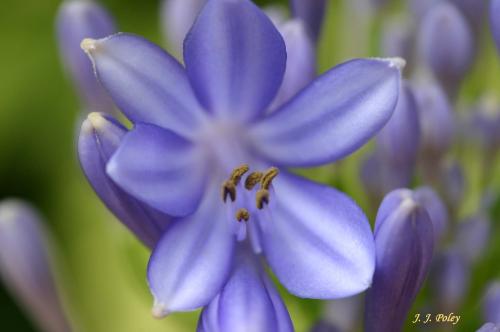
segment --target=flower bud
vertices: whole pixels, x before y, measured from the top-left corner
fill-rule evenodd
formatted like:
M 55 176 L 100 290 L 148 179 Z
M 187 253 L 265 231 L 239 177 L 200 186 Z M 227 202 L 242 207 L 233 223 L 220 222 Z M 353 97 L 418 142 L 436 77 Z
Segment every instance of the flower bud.
M 398 189 L 388 194 L 383 201 L 378 211 L 375 226 L 376 266 L 372 286 L 367 293 L 365 315 L 365 331 L 397 331 L 402 328 L 412 304 L 426 277 L 432 259 L 434 243 L 433 227 L 429 215 L 414 197 L 412 190 Z
M 92 1 L 74 0 L 62 2 L 57 18 L 57 29 L 59 45 L 63 60 L 76 86 L 81 99 L 82 107 L 87 111 L 112 112 L 114 108 L 113 103 L 94 75 L 92 64 L 79 46 L 84 38 L 102 38 L 116 32 L 112 19 L 105 9 Z
M 467 19 L 472 29 L 477 32 L 481 28 L 484 15 L 486 12 L 487 0 L 451 0 Z
M 466 125 L 466 134 L 480 145 L 485 151 L 485 153 L 493 154 L 500 149 L 500 106 L 494 98 L 495 97 L 484 97 L 478 104 L 474 106 L 470 113 L 472 113 Z
M 326 12 L 326 0 L 291 0 L 291 4 L 293 17 L 303 20 L 306 24 L 313 40 L 316 41 L 318 40 L 323 22 L 324 16 Z
M 500 281 L 496 281 L 491 283 L 488 287 L 484 298 L 483 305 L 483 312 L 485 321 L 491 322 L 496 324 L 500 324 Z
M 419 35 L 419 48 L 421 55 L 436 77 L 445 89 L 450 97 L 454 97 L 457 90 L 460 84 L 471 65 L 474 55 L 474 42 L 471 30 L 466 20 L 458 9 L 452 4 L 447 1 L 441 1 L 432 7 L 424 17 Z
M 400 57 L 406 60 L 405 72 L 408 72 L 413 67 L 414 57 L 414 30 L 406 18 L 397 18 L 392 20 L 388 20 L 383 26 L 382 31 L 381 47 L 382 53 L 385 57 Z
M 183 54 L 183 43 L 186 36 L 202 8 L 206 2 L 206 0 L 163 0 L 160 11 L 162 28 L 165 37 L 174 54 L 181 58 Z
M 71 330 L 63 309 L 59 296 L 53 271 L 48 240 L 44 231 L 42 222 L 37 212 L 28 204 L 18 200 L 11 199 L 0 202 L 0 276 L 8 289 L 19 303 L 39 326 L 43 331 L 56 332 L 66 332 Z
M 458 251 L 451 249 L 437 256 L 431 269 L 429 278 L 432 290 L 433 298 L 435 298 L 437 303 L 437 310 L 440 312 L 457 312 L 460 308 L 463 302 L 465 296 L 468 290 L 469 277 L 469 266 Z
M 330 323 L 331 326 L 338 327 L 339 331 L 352 331 L 357 330 L 357 325 L 361 319 L 361 315 L 363 306 L 363 297 L 359 295 L 330 301 L 326 303 L 324 314 L 324 321 Z
M 128 130 L 109 115 L 97 113 L 90 113 L 87 119 L 83 122 L 78 144 L 78 152 L 81 166 L 91 186 L 112 213 L 148 247 L 152 248 L 156 243 L 170 222 L 170 218 L 133 198 L 117 186 L 106 173 L 106 164 L 117 149 L 123 137 Z
M 490 3 L 490 11 L 489 15 L 490 19 L 490 25 L 492 34 L 498 51 L 500 52 L 500 0 L 491 0 Z
M 420 149 L 424 159 L 432 162 L 440 159 L 450 148 L 453 140 L 455 127 L 455 120 L 452 108 L 445 94 L 439 86 L 428 81 L 413 88 L 417 103 L 417 109 L 419 116 L 421 138 L 420 145 Z
M 437 245 L 438 241 L 442 238 L 448 227 L 448 214 L 447 209 L 444 203 L 435 191 L 430 187 L 425 186 L 417 188 L 414 192 L 414 196 L 417 201 L 425 208 L 430 218 L 433 225 L 433 231 L 435 238 L 435 244 Z
M 458 208 L 459 205 L 464 197 L 466 182 L 463 170 L 461 166 L 457 161 L 451 160 L 446 160 L 443 166 L 443 174 L 441 183 L 440 187 L 442 188 L 443 192 L 443 196 L 447 204 L 452 208 Z
M 470 264 L 475 263 L 482 255 L 489 242 L 491 227 L 491 222 L 487 216 L 483 214 L 479 214 L 459 223 L 457 227 L 455 242 L 455 246 L 466 260 Z
M 427 13 L 430 8 L 435 4 L 436 0 L 409 0 L 409 6 L 410 12 L 414 18 L 418 21 L 420 21 Z

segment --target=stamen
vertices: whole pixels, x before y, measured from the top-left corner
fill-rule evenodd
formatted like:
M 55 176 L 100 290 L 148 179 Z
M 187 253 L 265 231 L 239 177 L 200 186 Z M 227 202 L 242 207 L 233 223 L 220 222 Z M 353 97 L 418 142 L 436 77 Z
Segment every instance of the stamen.
M 246 223 L 250 218 L 250 214 L 248 210 L 244 208 L 240 208 L 236 213 L 236 218 L 238 222 L 240 222 L 244 220 Z
M 236 187 L 234 183 L 230 180 L 228 180 L 223 183 L 221 193 L 223 202 L 225 203 L 227 199 L 228 194 L 230 198 L 233 203 L 236 199 Z
M 256 194 L 256 204 L 258 209 L 263 209 L 265 203 L 266 206 L 267 205 L 269 204 L 269 191 L 266 189 L 262 189 L 264 188 L 260 189 L 259 189 Z
M 263 176 L 261 182 L 261 188 L 264 189 L 268 190 L 273 180 L 279 173 L 279 169 L 275 167 L 271 167 Z
M 246 180 L 245 181 L 245 188 L 248 190 L 252 190 L 256 184 L 260 182 L 263 176 L 263 174 L 264 173 L 256 171 L 258 172 L 253 172 L 247 176 Z
M 238 185 L 243 175 L 249 170 L 249 166 L 247 164 L 243 164 L 234 169 L 230 177 L 230 180 L 236 185 L 234 186 Z

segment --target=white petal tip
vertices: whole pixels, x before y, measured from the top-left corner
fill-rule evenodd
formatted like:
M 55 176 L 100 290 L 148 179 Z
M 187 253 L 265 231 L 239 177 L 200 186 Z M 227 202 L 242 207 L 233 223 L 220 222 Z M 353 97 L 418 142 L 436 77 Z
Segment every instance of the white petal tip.
M 164 304 L 160 303 L 155 303 L 152 309 L 152 314 L 154 318 L 159 319 L 166 317 L 166 316 L 171 312 L 167 310 Z
M 393 57 L 395 58 L 387 58 L 384 60 L 388 61 L 390 66 L 398 69 L 401 70 L 406 66 L 406 60 L 402 58 L 398 57 Z
M 105 119 L 102 114 L 97 112 L 92 112 L 87 116 L 87 120 L 90 122 L 91 126 L 95 129 L 101 129 L 105 127 L 107 123 L 106 117 Z
M 83 39 L 80 45 L 80 46 L 86 53 L 90 53 L 96 50 L 97 48 L 97 40 L 89 38 L 84 38 L 86 39 Z

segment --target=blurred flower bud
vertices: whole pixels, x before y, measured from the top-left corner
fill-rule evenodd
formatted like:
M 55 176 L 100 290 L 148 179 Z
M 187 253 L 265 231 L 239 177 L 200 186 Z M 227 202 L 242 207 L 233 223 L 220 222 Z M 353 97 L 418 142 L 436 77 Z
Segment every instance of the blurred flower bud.
M 490 19 L 490 24 L 493 37 L 497 47 L 497 49 L 500 53 L 500 0 L 491 0 L 490 3 L 490 11 L 489 15 Z
M 312 39 L 316 42 L 320 35 L 324 17 L 326 12 L 326 0 L 290 0 L 293 17 L 303 20 L 308 28 L 308 30 L 311 34 Z
M 183 54 L 183 43 L 186 36 L 202 8 L 206 2 L 206 0 L 163 0 L 160 12 L 161 17 L 160 18 L 164 35 L 173 52 L 177 57 L 182 58 Z
M 489 242 L 491 227 L 491 223 L 488 217 L 483 214 L 479 214 L 461 222 L 457 226 L 455 242 L 455 246 L 466 260 L 470 264 L 475 263 L 482 255 Z
M 151 248 L 156 244 L 163 232 L 169 224 L 170 218 L 131 197 L 116 185 L 109 177 L 106 172 L 106 164 L 117 149 L 127 129 L 110 116 L 99 113 L 90 113 L 87 119 L 83 122 L 78 144 L 78 151 L 81 166 L 89 182 L 97 194 L 112 213 L 147 246 Z
M 262 331 L 293 332 L 293 327 L 289 314 L 279 294 L 263 268 L 259 259 L 251 249 L 241 247 L 237 252 L 233 269 L 220 293 L 204 308 L 200 317 L 197 331 L 209 332 Z
M 443 175 L 441 183 L 441 187 L 443 190 L 444 199 L 451 208 L 458 208 L 458 207 L 462 200 L 464 195 L 466 183 L 465 182 L 465 178 L 462 167 L 457 161 L 451 160 L 446 160 L 443 166 Z
M 0 202 L 0 275 L 8 289 L 19 303 L 33 319 L 43 331 L 52 332 L 67 332 L 71 330 L 61 304 L 52 267 L 50 247 L 39 216 L 31 206 L 21 201 L 11 199 Z
M 487 0 L 451 0 L 467 19 L 469 22 L 472 29 L 477 32 L 481 27 L 483 18 L 486 11 L 487 4 Z
M 102 38 L 116 32 L 112 19 L 108 13 L 100 6 L 92 1 L 76 0 L 65 1 L 61 4 L 57 18 L 57 29 L 59 45 L 63 60 L 77 87 L 78 92 L 81 98 L 82 108 L 86 111 L 112 112 L 114 108 L 112 101 L 100 84 L 95 76 L 91 63 L 85 53 L 81 50 L 80 45 L 81 41 L 85 38 Z
M 450 249 L 437 256 L 432 265 L 429 280 L 432 290 L 433 297 L 436 301 L 437 307 L 438 312 L 457 312 L 461 306 L 468 289 L 469 277 L 469 267 L 464 259 L 458 251 Z
M 421 55 L 433 72 L 436 77 L 445 89 L 450 97 L 454 97 L 459 86 L 470 67 L 474 54 L 474 42 L 472 33 L 468 24 L 460 11 L 452 4 L 447 1 L 441 1 L 432 7 L 427 13 L 423 19 L 419 35 L 419 50 Z
M 363 296 L 358 295 L 349 297 L 330 301 L 326 303 L 323 320 L 333 326 L 338 327 L 338 331 L 352 331 L 356 330 L 361 318 L 363 303 Z
M 420 148 L 422 157 L 432 162 L 441 159 L 442 156 L 447 153 L 452 143 L 455 127 L 455 120 L 452 108 L 445 94 L 439 86 L 429 80 L 414 87 L 414 92 L 417 103 L 417 109 L 419 114 L 420 130 L 421 135 Z
M 415 200 L 419 202 L 426 210 L 430 218 L 433 225 L 433 231 L 436 241 L 435 243 L 437 247 L 438 242 L 442 237 L 446 231 L 448 227 L 448 214 L 446 206 L 436 192 L 430 187 L 425 186 L 415 189 L 414 194 Z
M 433 253 L 434 242 L 433 227 L 429 215 L 414 197 L 412 190 L 398 189 L 388 194 L 384 199 L 378 211 L 375 226 L 376 262 L 376 267 L 372 285 L 367 294 L 365 314 L 365 331 L 399 331 L 402 327 L 413 302 L 423 283 L 428 272 Z
M 496 324 L 500 324 L 500 281 L 495 281 L 490 284 L 487 289 L 485 295 L 483 305 L 483 312 L 485 321 L 491 322 Z
M 315 324 L 310 330 L 310 332 L 341 332 L 344 331 L 338 328 L 333 324 L 322 320 Z
M 287 21 L 277 27 L 285 42 L 287 53 L 287 58 L 286 69 L 281 86 L 270 108 L 272 110 L 274 110 L 293 97 L 303 88 L 311 82 L 316 76 L 316 54 L 314 44 L 306 30 L 306 28 L 301 20 L 296 19 Z
M 418 152 L 420 136 L 420 129 L 416 103 L 413 93 L 407 84 L 401 84 L 398 102 L 394 112 L 391 118 L 377 136 L 377 146 L 386 162 L 398 166 L 414 165 L 416 161 Z
M 471 115 L 466 126 L 466 135 L 479 143 L 486 153 L 493 153 L 500 149 L 500 106 L 494 97 L 488 97 L 482 98 L 478 104 L 471 109 Z
M 500 324 L 498 325 L 496 325 L 492 323 L 486 323 L 479 329 L 475 332 L 500 332 Z
M 422 19 L 428 11 L 437 1 L 438 0 L 408 0 L 408 5 L 411 13 L 414 18 L 418 21 Z
M 400 57 L 406 60 L 405 72 L 409 72 L 413 68 L 414 58 L 414 38 L 415 40 L 414 30 L 407 18 L 399 17 L 385 22 L 382 28 L 381 50 L 384 57 Z

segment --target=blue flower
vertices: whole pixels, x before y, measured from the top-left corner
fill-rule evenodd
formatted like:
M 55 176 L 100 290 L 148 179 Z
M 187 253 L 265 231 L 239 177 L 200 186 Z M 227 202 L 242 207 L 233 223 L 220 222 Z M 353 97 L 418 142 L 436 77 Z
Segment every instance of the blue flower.
M 106 166 L 107 176 L 124 192 L 157 211 L 175 217 L 155 247 L 148 266 L 148 282 L 155 299 L 154 314 L 160 317 L 170 312 L 193 310 L 211 303 L 223 290 L 234 270 L 235 248 L 239 242 L 250 241 L 254 253 L 263 255 L 277 277 L 290 292 L 300 297 L 330 299 L 359 293 L 370 286 L 375 261 L 373 237 L 365 215 L 351 199 L 330 187 L 314 183 L 289 173 L 286 167 L 307 167 L 333 162 L 353 152 L 380 130 L 390 117 L 397 102 L 402 61 L 398 59 L 357 59 L 341 64 L 318 78 L 273 112 L 268 110 L 281 85 L 286 65 L 286 51 L 283 39 L 266 15 L 248 0 L 213 0 L 207 2 L 184 42 L 184 67 L 159 47 L 140 37 L 128 34 L 117 34 L 101 40 L 85 39 L 81 45 L 93 61 L 98 78 L 121 110 L 135 126 L 125 134 Z

